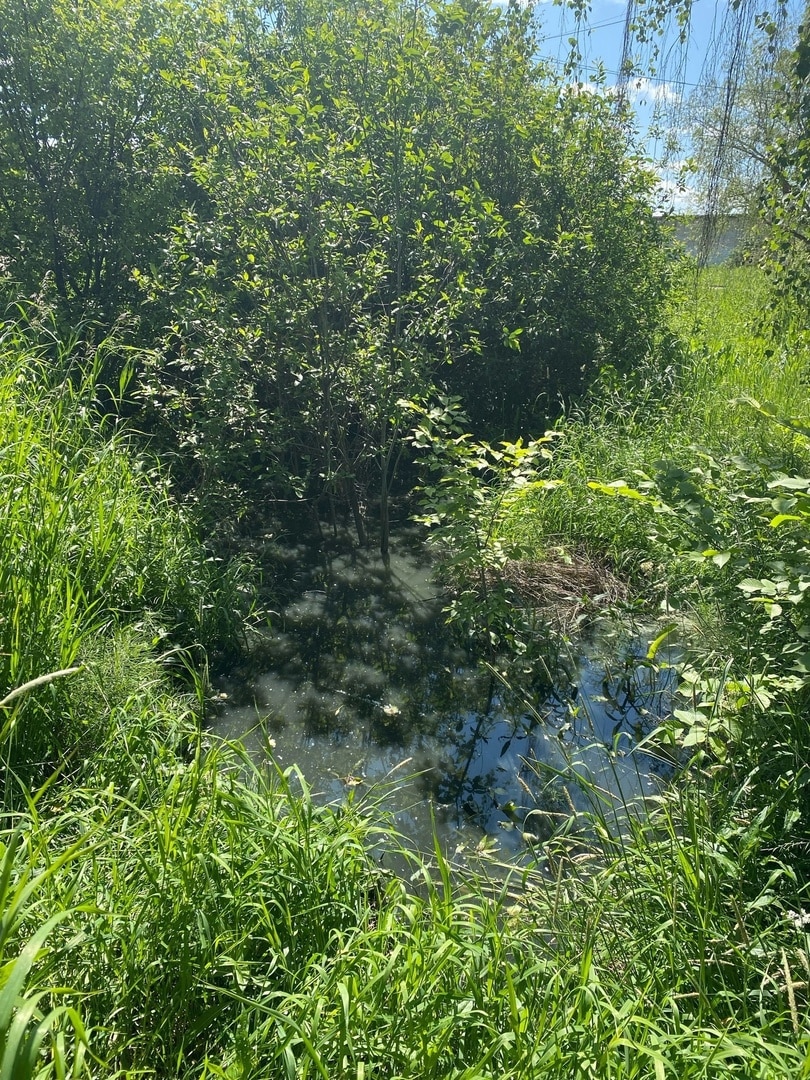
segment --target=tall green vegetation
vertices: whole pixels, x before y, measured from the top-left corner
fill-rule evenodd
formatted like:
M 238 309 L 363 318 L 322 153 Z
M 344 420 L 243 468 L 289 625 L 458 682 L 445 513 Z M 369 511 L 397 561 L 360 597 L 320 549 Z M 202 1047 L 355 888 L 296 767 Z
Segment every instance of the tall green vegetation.
M 630 369 L 650 345 L 667 281 L 666 262 L 646 200 L 652 179 L 629 155 L 625 130 L 602 99 L 566 94 L 536 63 L 528 13 L 478 4 L 423 8 L 391 2 L 362 8 L 293 4 L 254 28 L 250 37 L 223 38 L 215 55 L 200 60 L 206 126 L 218 139 L 195 155 L 190 171 L 206 197 L 183 213 L 162 266 L 140 277 L 152 305 L 145 310 L 163 341 L 144 384 L 157 428 L 183 446 L 207 492 L 250 475 L 285 497 L 338 498 L 350 506 L 361 543 L 365 538 L 365 503 L 380 502 L 385 544 L 387 499 L 405 428 L 398 400 L 429 393 L 435 383 L 459 394 L 478 430 L 494 434 L 539 423 L 557 400 L 579 392 L 606 361 Z
M 86 670 L 18 696 L 3 734 L 7 807 L 2 836 L 2 1067 L 9 1076 L 288 1077 L 443 1077 L 766 1078 L 809 1075 L 807 893 L 788 834 L 807 779 L 798 751 L 806 742 L 805 712 L 780 706 L 768 731 L 769 774 L 754 755 L 763 723 L 742 732 L 719 725 L 700 738 L 691 775 L 645 810 L 609 805 L 594 787 L 592 813 L 573 815 L 550 841 L 535 846 L 538 868 L 514 870 L 506 883 L 453 881 L 443 856 L 412 862 L 413 884 L 383 872 L 373 852 L 397 847 L 396 834 L 363 816 L 363 807 L 318 808 L 295 774 L 257 771 L 239 754 L 200 737 L 197 708 L 171 694 L 165 670 L 148 651 L 160 626 L 207 631 L 193 620 L 211 598 L 198 549 L 150 470 L 136 467 L 125 439 L 105 427 L 91 375 L 104 358 L 91 356 L 87 380 L 74 376 L 81 354 L 44 350 L 29 328 L 6 326 L 3 413 L 8 419 L 7 484 L 9 520 L 30 526 L 2 556 L 17 575 L 4 594 L 3 633 L 16 622 L 27 635 L 16 682 L 78 659 Z M 477 524 L 487 529 L 521 501 L 494 494 Z M 49 573 L 22 573 L 38 542 L 50 554 Z M 74 619 L 60 621 L 55 596 L 78 596 Z M 762 793 L 787 780 L 772 813 L 763 817 Z M 712 746 L 730 748 L 724 770 Z M 697 701 L 709 727 L 714 715 Z
M 725 831 L 732 843 L 741 888 L 761 890 L 763 909 L 782 905 L 785 889 L 805 897 L 810 879 L 806 841 L 810 820 L 810 774 L 807 767 L 807 652 L 806 647 L 808 418 L 802 405 L 808 358 L 797 339 L 773 340 L 753 299 L 766 283 L 760 271 L 747 268 L 704 273 L 698 307 L 711 322 L 698 325 L 677 369 L 620 387 L 603 385 L 580 414 L 569 419 L 559 433 L 549 475 L 561 484 L 551 492 L 514 501 L 505 536 L 542 556 L 550 535 L 571 548 L 584 543 L 624 561 L 635 572 L 638 594 L 656 602 L 678 628 L 682 644 L 681 687 L 685 702 L 652 738 L 656 747 L 693 756 L 710 770 L 714 783 L 700 796 L 712 818 L 714 836 Z M 743 321 L 747 297 L 750 322 Z
M 49 315 L 29 310 L 27 319 L 0 324 L 0 513 L 3 523 L 0 539 L 0 732 L 4 765 L 35 785 L 46 779 L 54 767 L 76 767 L 106 733 L 114 688 L 100 673 L 125 663 L 114 658 L 133 627 L 144 641 L 162 648 L 228 645 L 237 623 L 228 609 L 235 596 L 220 604 L 234 571 L 225 572 L 207 559 L 188 523 L 170 503 L 166 487 L 154 465 L 129 453 L 128 441 L 103 414 L 101 403 L 110 394 L 95 381 L 111 341 L 87 355 L 76 342 L 61 345 L 54 337 Z M 57 671 L 74 672 L 15 696 L 20 687 Z
M 319 810 L 291 774 L 269 782 L 216 750 L 185 763 L 143 743 L 128 761 L 133 774 L 124 791 L 75 787 L 56 813 L 32 806 L 6 850 L 15 920 L 3 952 L 37 999 L 42 1018 L 13 1009 L 18 1035 L 42 1036 L 45 1049 L 28 1075 L 116 1076 L 188 1077 L 496 1077 L 691 1078 L 768 1078 L 807 1075 L 805 935 L 800 911 L 740 885 L 735 838 L 713 828 L 684 794 L 681 809 L 664 804 L 649 825 L 637 824 L 622 844 L 604 844 L 605 870 L 583 861 L 582 845 L 549 847 L 553 873 L 513 880 L 514 894 L 494 886 L 454 884 L 440 855 L 433 869 L 418 864 L 419 896 L 395 877 L 382 875 L 366 849 L 379 835 L 354 811 Z M 31 924 L 43 927 L 31 946 L 50 940 L 32 964 L 23 951 Z
M 770 266 L 778 293 L 788 300 L 787 313 L 792 312 L 790 301 L 798 301 L 803 312 L 810 284 L 810 236 L 807 229 L 808 207 L 808 176 L 810 172 L 810 20 L 806 11 L 804 22 L 799 28 L 797 45 L 791 57 L 789 80 L 790 94 L 782 109 L 782 118 L 788 132 L 775 140 L 769 151 L 770 178 L 766 190 L 765 215 L 771 229 Z M 806 334 L 806 320 L 800 317 L 798 325 L 800 332 Z
M 75 5 L 51 0 L 5 0 L 0 6 L 0 247 L 13 278 L 29 291 L 37 289 L 47 273 L 67 313 L 93 312 L 108 320 L 115 317 L 130 287 L 129 270 L 158 256 L 162 233 L 171 221 L 182 179 L 171 167 L 164 148 L 165 141 L 175 142 L 188 123 L 166 81 L 164 70 L 179 62 L 191 37 L 190 15 L 171 3 L 137 4 L 106 2 Z
M 460 395 L 478 432 L 489 437 L 529 432 L 564 400 L 580 392 L 606 362 L 628 371 L 645 355 L 655 335 L 668 279 L 667 260 L 648 205 L 653 179 L 631 152 L 627 126 L 606 100 L 562 88 L 535 59 L 536 39 L 528 10 L 478 3 L 423 6 L 391 0 L 365 5 L 205 3 L 120 4 L 107 0 L 74 7 L 45 0 L 3 0 L 0 10 L 2 208 L 0 238 L 13 277 L 30 290 L 47 271 L 68 315 L 81 311 L 107 322 L 132 308 L 134 281 L 142 286 L 138 341 L 154 346 L 137 384 L 143 417 L 182 487 L 205 501 L 213 517 L 238 510 L 240 491 L 348 506 L 364 543 L 367 505 L 378 503 L 386 546 L 389 493 L 402 449 L 405 421 L 397 401 L 429 394 L 435 384 Z
M 130 741 L 118 749 L 119 773 L 112 783 L 65 786 L 31 801 L 5 851 L 11 914 L 3 944 L 17 1000 L 10 1010 L 17 1038 L 6 1045 L 3 1064 L 20 1061 L 28 1040 L 40 1039 L 43 1051 L 29 1075 L 145 1076 L 159 1078 L 368 1077 L 584 1077 L 602 1080 L 807 1076 L 807 917 L 787 872 L 758 875 L 762 846 L 753 821 L 741 826 L 711 792 L 708 771 L 660 800 L 648 820 L 624 817 L 619 806 L 572 818 L 565 832 L 537 850 L 543 871 L 513 871 L 511 881 L 454 881 L 440 851 L 432 864 L 411 857 L 415 886 L 382 871 L 369 849 L 396 850 L 396 834 L 369 822 L 355 807 L 318 808 L 295 774 L 260 774 L 230 749 L 206 748 L 180 723 L 175 741 L 149 734 L 149 718 L 130 712 Z
M 794 416 L 805 360 L 785 344 L 705 341 L 648 354 L 660 333 L 669 259 L 646 202 L 651 180 L 630 152 L 625 128 L 605 99 L 563 92 L 535 62 L 531 19 L 519 6 L 294 3 L 271 5 L 0 0 L 0 240 L 10 296 L 52 279 L 57 320 L 24 303 L 0 331 L 0 842 L 0 1078 L 47 1078 L 488 1077 L 642 1080 L 810 1077 L 807 704 L 807 416 Z M 371 501 L 379 502 L 385 548 L 388 497 L 413 416 L 421 418 L 410 447 L 446 473 L 430 479 L 426 511 L 465 572 L 452 613 L 487 645 L 520 645 L 498 577 L 508 554 L 587 544 L 630 568 L 694 630 L 680 709 L 645 744 L 682 771 L 677 783 L 641 807 L 617 803 L 580 777 L 592 809 L 527 835 L 527 865 L 456 882 L 442 853 L 412 860 L 410 881 L 381 868 L 398 838 L 361 803 L 320 808 L 295 771 L 258 766 L 201 732 L 207 690 L 194 659 L 236 638 L 236 572 L 210 560 L 172 496 L 182 492 L 210 524 L 250 494 L 349 510 L 362 543 Z M 536 436 L 554 397 L 569 401 L 590 386 L 592 396 L 549 439 L 522 445 L 518 429 Z M 785 206 L 785 227 L 799 233 L 804 145 L 785 147 L 794 200 Z M 461 396 L 479 443 L 435 392 Z M 731 411 L 727 398 L 757 398 Z

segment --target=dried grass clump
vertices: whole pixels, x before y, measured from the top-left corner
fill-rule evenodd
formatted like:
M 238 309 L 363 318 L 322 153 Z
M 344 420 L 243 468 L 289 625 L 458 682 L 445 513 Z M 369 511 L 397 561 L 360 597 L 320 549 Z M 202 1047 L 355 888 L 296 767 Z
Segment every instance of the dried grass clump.
M 571 550 L 561 547 L 549 548 L 545 558 L 509 560 L 503 568 L 503 579 L 514 592 L 518 603 L 524 606 L 540 609 L 545 617 L 561 629 L 568 630 L 581 625 L 588 617 L 627 598 L 627 584 L 615 574 L 606 562 L 581 549 Z

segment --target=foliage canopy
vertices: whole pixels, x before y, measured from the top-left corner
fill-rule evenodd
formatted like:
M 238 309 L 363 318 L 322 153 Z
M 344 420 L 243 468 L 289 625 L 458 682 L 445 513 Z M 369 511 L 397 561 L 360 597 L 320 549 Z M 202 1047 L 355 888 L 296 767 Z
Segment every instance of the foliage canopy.
M 142 289 L 140 340 L 155 347 L 139 381 L 146 420 L 189 489 L 224 495 L 245 476 L 279 497 L 337 498 L 350 504 L 361 536 L 366 502 L 378 498 L 384 507 L 402 444 L 403 418 L 395 402 L 430 393 L 434 384 L 460 396 L 477 430 L 490 438 L 533 433 L 558 403 L 582 391 L 604 363 L 628 371 L 645 354 L 658 327 L 668 284 L 668 260 L 651 211 L 652 176 L 632 153 L 627 125 L 609 100 L 566 90 L 537 62 L 535 30 L 527 8 L 496 8 L 479 0 L 423 6 L 392 0 L 360 5 L 307 0 L 275 5 L 166 0 L 153 4 L 100 0 L 78 7 L 50 0 L 1 0 L 2 80 L 0 92 L 0 248 L 28 290 L 49 272 L 64 309 L 97 312 L 108 321 L 132 302 L 135 281 Z

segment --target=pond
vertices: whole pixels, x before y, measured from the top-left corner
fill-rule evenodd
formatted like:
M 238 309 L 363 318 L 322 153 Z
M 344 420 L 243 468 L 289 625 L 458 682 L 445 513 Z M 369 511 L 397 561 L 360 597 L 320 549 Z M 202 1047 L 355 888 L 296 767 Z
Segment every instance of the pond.
M 269 750 L 282 767 L 296 765 L 320 800 L 358 800 L 390 815 L 402 836 L 420 852 L 432 851 L 434 829 L 450 857 L 485 851 L 508 858 L 534 848 L 573 810 L 587 810 L 596 799 L 609 817 L 631 799 L 656 791 L 666 770 L 652 757 L 633 747 L 670 708 L 672 671 L 646 662 L 638 637 L 605 621 L 572 649 L 539 626 L 545 645 L 533 662 L 513 661 L 502 674 L 479 663 L 450 633 L 425 548 L 417 535 L 401 532 L 394 540 L 388 565 L 373 551 L 325 547 L 308 541 L 280 543 L 275 548 L 275 588 L 285 596 L 248 670 L 234 672 L 218 686 L 223 704 L 210 724 L 215 735 L 239 739 L 258 755 Z

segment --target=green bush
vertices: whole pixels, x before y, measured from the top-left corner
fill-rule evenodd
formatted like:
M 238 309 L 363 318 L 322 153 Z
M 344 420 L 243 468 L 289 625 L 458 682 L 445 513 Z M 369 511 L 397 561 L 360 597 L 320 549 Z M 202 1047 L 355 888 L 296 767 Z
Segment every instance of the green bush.
M 363 7 L 306 0 L 278 20 L 233 22 L 194 72 L 175 73 L 180 86 L 197 79 L 205 130 L 219 135 L 195 148 L 190 166 L 199 195 L 174 226 L 163 262 L 137 271 L 145 293 L 143 316 L 159 346 L 141 375 L 140 393 L 148 423 L 188 489 L 245 511 L 240 488 L 287 498 L 331 499 L 350 507 L 363 539 L 365 506 L 386 501 L 408 424 L 397 402 L 441 388 L 460 397 L 477 433 L 489 439 L 531 434 L 565 400 L 582 392 L 605 364 L 629 372 L 645 357 L 660 327 L 672 263 L 649 207 L 653 178 L 631 153 L 625 126 L 606 97 L 570 94 L 532 59 L 536 41 L 527 10 L 475 4 L 412 9 L 394 0 Z

